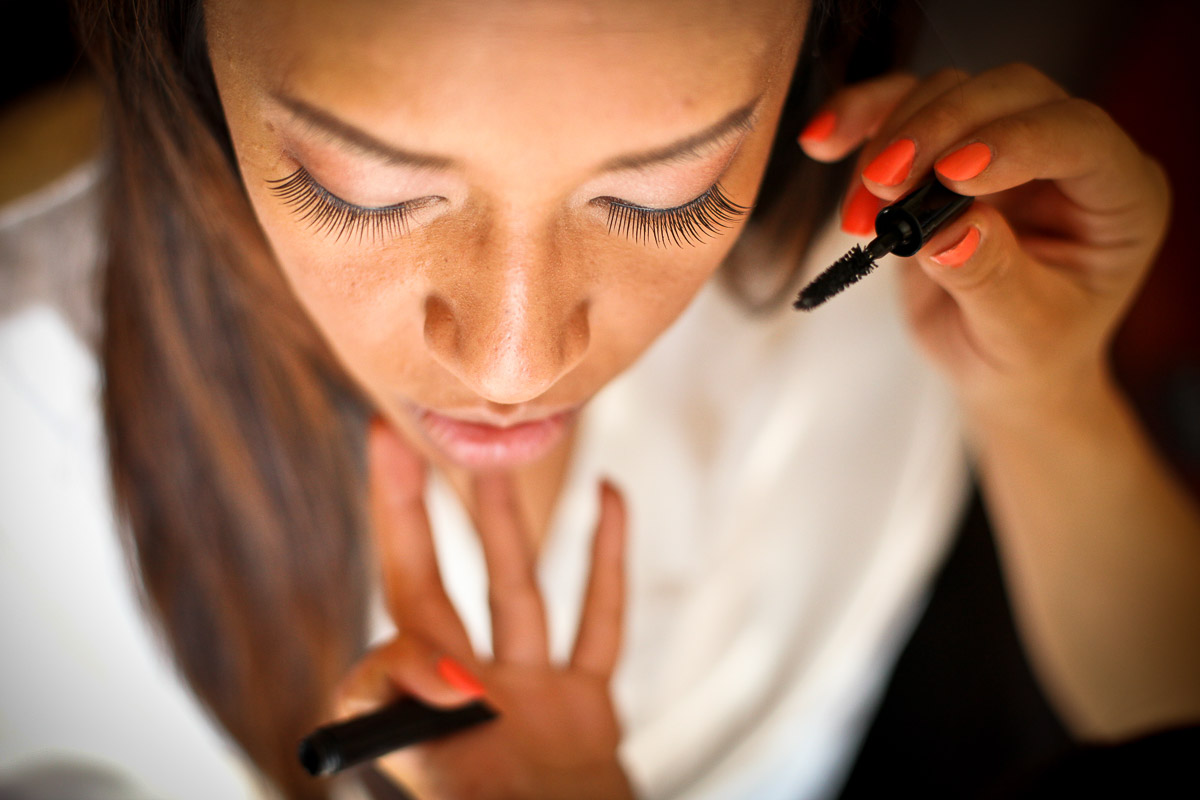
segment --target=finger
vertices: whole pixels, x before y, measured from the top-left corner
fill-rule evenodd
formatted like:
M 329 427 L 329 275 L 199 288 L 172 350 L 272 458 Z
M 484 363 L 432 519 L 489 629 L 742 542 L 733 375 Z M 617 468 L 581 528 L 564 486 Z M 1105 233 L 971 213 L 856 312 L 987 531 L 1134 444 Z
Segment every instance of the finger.
M 861 173 L 862 169 L 882 150 L 893 140 L 898 129 L 917 112 L 939 97 L 952 96 L 970 79 L 970 75 L 964 71 L 952 68 L 945 68 L 935 72 L 918 83 L 890 109 L 887 117 L 879 122 L 857 158 L 857 172 Z
M 971 131 L 949 146 L 935 167 L 940 179 L 950 188 L 965 194 L 990 194 L 1038 180 L 1050 180 L 1074 208 L 1088 215 L 1086 237 L 1096 244 L 1117 247 L 1128 242 L 1132 233 L 1162 228 L 1170 191 L 1155 166 L 1103 110 L 1086 100 L 1068 98 L 997 119 Z M 987 149 L 988 159 L 977 169 L 959 154 L 972 149 Z M 1141 236 L 1147 250 L 1156 246 L 1157 240 L 1152 236 Z
M 572 667 L 610 679 L 617 663 L 622 637 L 625 596 L 625 577 L 624 562 L 626 531 L 626 513 L 623 497 L 609 481 L 601 484 L 600 499 L 600 515 L 593 537 L 590 574 L 580 624 L 571 658 Z
M 925 321 L 932 325 L 963 326 L 965 337 L 949 329 L 931 332 L 932 339 L 941 343 L 956 342 L 959 346 L 974 348 L 973 354 L 989 368 L 1005 372 L 1022 360 L 1036 342 L 1066 342 L 1066 337 L 1080 337 L 1082 332 L 1067 328 L 1090 300 L 1090 293 L 1067 271 L 1050 268 L 1031 258 L 1002 215 L 987 203 L 977 202 L 946 228 L 938 232 L 913 259 L 958 307 L 960 314 L 933 314 Z
M 890 109 L 886 118 L 881 120 L 867 138 L 857 156 L 852 179 L 857 185 L 864 185 L 866 190 L 880 196 L 879 187 L 861 179 L 864 168 L 876 158 L 885 145 L 893 140 L 895 132 L 906 119 L 935 98 L 941 96 L 962 84 L 968 77 L 966 73 L 956 69 L 943 69 L 917 84 Z
M 497 661 L 528 665 L 545 665 L 549 660 L 547 626 L 543 602 L 537 585 L 533 552 L 521 521 L 511 477 L 501 473 L 490 473 L 476 478 L 476 489 L 479 508 L 478 526 L 489 577 L 489 600 L 492 622 L 493 652 Z
M 871 111 L 882 113 L 883 117 L 872 120 L 871 128 L 859 130 L 860 137 L 854 141 L 853 147 L 859 146 L 863 140 L 875 134 L 880 126 L 886 131 L 894 130 L 898 124 L 897 120 L 905 119 L 923 105 L 966 79 L 966 74 L 957 70 L 943 70 L 918 84 L 915 79 L 893 88 L 905 88 L 907 92 L 886 107 L 881 102 Z M 841 229 L 847 233 L 858 236 L 870 236 L 874 234 L 874 219 L 885 203 L 880 198 L 878 188 L 864 182 L 860 176 L 869 152 L 873 153 L 879 149 L 870 150 L 869 143 L 859 155 L 856 166 L 852 173 L 851 184 L 840 206 Z M 844 102 L 852 104 L 860 99 L 851 94 Z M 889 133 L 879 134 L 887 138 Z M 846 91 L 853 93 L 855 87 Z
M 875 219 L 884 203 L 866 187 L 856 175 L 852 180 L 852 186 L 842 202 L 840 213 L 840 227 L 844 232 L 858 236 L 873 236 L 875 229 Z
M 906 103 L 889 122 L 879 137 L 865 147 L 860 157 L 863 181 L 875 194 L 890 202 L 900 197 L 923 179 L 953 144 L 980 127 L 1013 114 L 1065 99 L 1067 93 L 1034 68 L 1021 64 L 1014 64 L 987 71 L 957 84 L 947 86 L 940 93 L 922 98 L 924 103 Z M 975 159 L 967 168 L 983 168 L 991 156 L 986 149 L 976 148 L 961 157 Z
M 419 633 L 460 658 L 469 658 L 473 652 L 467 632 L 446 593 L 438 568 L 431 530 L 424 503 L 425 469 L 421 460 L 386 422 L 376 418 L 371 424 L 368 434 L 368 458 L 371 525 L 374 532 L 387 607 L 390 615 L 401 631 Z
M 403 696 L 414 696 L 430 704 L 443 707 L 453 707 L 483 696 L 486 690 L 468 669 L 449 657 L 439 648 L 416 636 L 401 636 L 368 652 L 335 689 L 334 718 L 341 719 L 368 713 Z
M 896 104 L 917 85 L 918 80 L 913 74 L 893 73 L 888 75 L 848 86 L 835 93 L 812 118 L 797 140 L 805 153 L 816 160 L 830 162 L 839 160 L 861 145 L 891 113 Z

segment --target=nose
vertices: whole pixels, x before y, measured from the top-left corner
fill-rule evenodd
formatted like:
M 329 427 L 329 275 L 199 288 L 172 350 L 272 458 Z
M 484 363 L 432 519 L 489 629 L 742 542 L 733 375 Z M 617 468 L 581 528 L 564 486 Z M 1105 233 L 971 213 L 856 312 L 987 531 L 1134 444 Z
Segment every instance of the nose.
M 567 268 L 546 248 L 540 253 L 532 248 L 484 247 L 491 252 L 506 254 L 490 263 L 485 259 L 473 259 L 469 268 L 461 262 L 447 281 L 435 281 L 424 301 L 424 342 L 435 361 L 484 399 L 498 404 L 514 404 L 529 401 L 543 394 L 582 360 L 589 346 L 588 302 Z

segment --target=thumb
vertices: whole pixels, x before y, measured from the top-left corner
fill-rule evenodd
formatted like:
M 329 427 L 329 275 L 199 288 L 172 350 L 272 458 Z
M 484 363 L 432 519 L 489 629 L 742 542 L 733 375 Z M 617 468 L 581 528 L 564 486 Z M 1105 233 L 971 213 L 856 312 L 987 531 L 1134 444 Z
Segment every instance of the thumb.
M 1051 290 L 1045 268 L 1035 262 L 1023 248 L 1003 214 L 989 204 L 977 201 L 958 218 L 934 235 L 914 258 L 924 273 L 950 296 L 960 311 L 955 320 L 946 319 L 946 324 L 962 324 L 980 353 L 997 361 L 993 366 L 1003 366 L 1022 354 L 1034 343 L 1043 339 L 1056 305 L 1045 295 Z
M 932 237 L 913 259 L 919 267 L 908 274 L 927 276 L 944 294 L 926 293 L 912 310 L 923 341 L 948 367 L 962 397 L 992 403 L 1000 390 L 1016 398 L 1040 397 L 1052 383 L 1045 377 L 1091 361 L 1074 359 L 1073 354 L 1088 354 L 1092 343 L 1100 339 L 1087 311 L 1091 299 L 1070 249 L 1074 245 L 1056 237 L 1025 234 L 1019 239 L 1002 213 L 988 203 L 977 201 L 966 212 Z M 911 298 L 920 297 L 921 280 L 906 281 Z
M 432 645 L 415 636 L 400 636 L 368 652 L 336 687 L 333 700 L 333 717 L 340 719 L 370 712 L 403 696 L 413 696 L 435 706 L 452 707 L 484 696 L 485 689 L 478 679 L 459 662 L 451 659 Z
M 975 202 L 959 217 L 934 235 L 914 257 L 928 276 L 952 296 L 963 311 L 978 323 L 997 314 L 1008 319 L 1007 308 L 1017 302 L 1024 289 L 1022 262 L 1026 258 L 1006 220 L 998 210 L 984 202 Z

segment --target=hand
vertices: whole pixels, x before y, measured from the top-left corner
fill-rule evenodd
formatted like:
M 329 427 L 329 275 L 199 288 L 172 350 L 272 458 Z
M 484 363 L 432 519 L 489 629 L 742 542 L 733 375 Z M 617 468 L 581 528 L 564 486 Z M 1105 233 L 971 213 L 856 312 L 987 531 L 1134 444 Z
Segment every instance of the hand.
M 610 484 L 601 485 L 601 515 L 594 534 L 590 577 L 579 629 L 569 665 L 551 664 L 544 608 L 535 580 L 534 557 L 518 518 L 510 478 L 497 473 L 476 479 L 481 539 L 488 571 L 494 657 L 491 661 L 476 659 L 467 632 L 443 588 L 423 500 L 424 464 L 387 424 L 375 421 L 368 435 L 370 510 L 388 608 L 399 635 L 368 653 L 338 688 L 337 717 L 363 714 L 408 694 L 431 704 L 450 707 L 481 697 L 501 714 L 496 721 L 382 757 L 376 766 L 419 798 L 625 798 L 633 795 L 615 754 L 620 736 L 608 689 L 621 642 L 625 516 L 622 499 Z
M 948 69 L 922 81 L 906 75 L 891 75 L 843 89 L 825 105 L 826 112 L 800 142 L 812 158 L 836 161 L 863 144 L 843 213 L 843 229 L 862 235 L 873 235 L 873 217 L 883 203 L 897 200 L 933 170 L 950 189 L 979 198 L 966 213 L 943 229 L 904 265 L 903 285 L 907 315 L 921 345 L 950 377 L 969 413 L 985 414 L 1068 409 L 1079 388 L 1107 385 L 1106 350 L 1112 335 L 1161 244 L 1169 214 L 1170 192 L 1165 173 L 1097 105 L 1075 98 L 1028 65 L 1012 64 L 971 77 Z

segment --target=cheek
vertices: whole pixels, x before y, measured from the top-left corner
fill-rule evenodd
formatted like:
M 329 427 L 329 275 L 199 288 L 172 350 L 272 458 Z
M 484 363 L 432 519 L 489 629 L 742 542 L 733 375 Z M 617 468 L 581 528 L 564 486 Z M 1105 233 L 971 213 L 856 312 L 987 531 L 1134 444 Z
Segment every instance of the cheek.
M 356 252 L 354 247 L 322 242 L 302 231 L 283 229 L 267 234 L 284 275 L 305 311 L 350 374 L 368 388 L 380 374 L 404 377 L 418 372 L 424 347 L 421 326 L 421 298 L 425 295 L 412 258 L 402 258 L 382 248 L 377 252 Z
M 421 344 L 420 317 L 412 311 L 419 308 L 419 287 L 414 277 L 418 271 L 403 265 L 413 263 L 412 257 L 401 257 L 390 247 L 360 247 L 353 238 L 349 241 L 313 234 L 269 191 L 267 181 L 283 176 L 291 170 L 264 130 L 254 130 L 262 136 L 237 139 L 240 164 L 253 209 L 282 273 L 303 309 L 345 368 L 365 388 L 382 372 L 411 372 L 416 364 L 413 356 Z
M 604 262 L 609 274 L 598 282 L 601 287 L 591 319 L 594 357 L 606 365 L 609 378 L 627 367 L 667 329 L 684 310 L 717 269 L 727 248 L 717 247 L 711 245 L 658 254 L 650 251 L 629 254 L 623 259 Z

